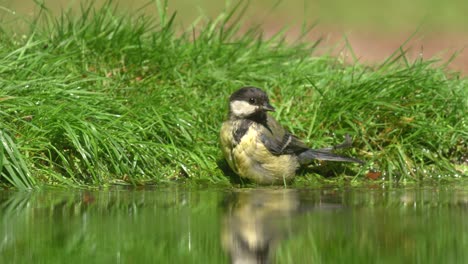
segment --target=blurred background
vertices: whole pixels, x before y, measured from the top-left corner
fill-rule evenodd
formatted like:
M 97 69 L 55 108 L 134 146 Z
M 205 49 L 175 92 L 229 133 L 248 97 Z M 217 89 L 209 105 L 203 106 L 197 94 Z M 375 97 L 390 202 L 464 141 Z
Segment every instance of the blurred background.
M 390 1 L 360 0 L 349 1 L 345 0 L 257 0 L 255 1 L 241 1 L 249 5 L 243 20 L 247 26 L 261 24 L 266 36 L 272 35 L 279 30 L 287 27 L 287 39 L 293 41 L 300 35 L 303 25 L 316 25 L 304 38 L 311 41 L 322 39 L 319 51 L 330 52 L 349 61 L 351 56 L 347 47 L 351 47 L 357 59 L 362 63 L 371 64 L 382 62 L 408 40 L 404 47 L 410 59 L 423 58 L 439 58 L 441 64 L 447 61 L 456 53 L 456 58 L 449 64 L 448 69 L 462 72 L 465 77 L 468 73 L 468 16 L 468 0 L 447 0 L 443 1 L 433 0 L 394 0 Z M 224 1 L 208 0 L 168 0 L 169 13 L 177 11 L 176 24 L 182 29 L 187 28 L 200 16 L 215 18 L 229 6 L 234 6 L 239 0 Z M 0 0 L 0 20 L 3 24 L 17 20 L 25 16 L 33 16 L 39 10 L 38 3 L 44 3 L 53 13 L 60 14 L 61 10 L 73 9 L 78 11 L 81 4 L 89 2 L 82 0 Z M 157 14 L 156 5 L 149 0 L 116 0 L 117 8 L 122 12 L 135 12 L 139 10 L 149 14 Z M 96 6 L 102 5 L 103 0 L 96 0 Z

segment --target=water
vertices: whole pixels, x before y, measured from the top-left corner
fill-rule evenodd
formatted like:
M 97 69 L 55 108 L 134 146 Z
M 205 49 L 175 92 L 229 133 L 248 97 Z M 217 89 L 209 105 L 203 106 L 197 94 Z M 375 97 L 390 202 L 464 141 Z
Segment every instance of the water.
M 240 189 L 198 190 L 182 188 L 158 188 L 137 190 L 0 192 L 0 263 L 246 263 L 468 263 L 468 186 L 456 186 L 436 187 L 386 188 L 379 186 L 361 188 L 283 189 Z

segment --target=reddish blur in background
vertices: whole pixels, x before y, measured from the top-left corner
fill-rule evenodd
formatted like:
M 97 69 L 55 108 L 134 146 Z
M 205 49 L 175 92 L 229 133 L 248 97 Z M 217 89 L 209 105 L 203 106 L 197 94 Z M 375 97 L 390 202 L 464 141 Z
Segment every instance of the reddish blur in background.
M 434 0 L 394 0 L 390 1 L 358 0 L 351 1 L 343 0 L 291 0 L 277 1 L 257 0 L 252 2 L 242 1 L 248 8 L 243 18 L 246 24 L 261 24 L 266 36 L 271 35 L 283 28 L 287 28 L 287 38 L 293 42 L 300 34 L 302 26 L 316 24 L 312 31 L 307 34 L 305 38 L 311 41 L 322 39 L 319 52 L 330 52 L 347 60 L 351 61 L 351 53 L 347 47 L 351 47 L 357 59 L 362 63 L 373 64 L 381 62 L 397 50 L 408 40 L 402 49 L 407 51 L 408 58 L 412 60 L 419 58 L 428 59 L 439 59 L 441 64 L 447 62 L 452 55 L 457 54 L 448 66 L 449 70 L 460 71 L 465 77 L 468 73 L 468 53 L 465 49 L 468 45 L 468 0 L 448 0 L 444 1 Z M 176 22 L 183 28 L 187 28 L 200 16 L 215 18 L 225 9 L 226 5 L 233 6 L 240 1 L 192 0 L 169 0 L 168 5 L 168 12 L 177 11 Z M 3 24 L 17 20 L 21 16 L 31 16 L 40 9 L 33 0 L 0 0 L 0 18 Z M 147 0 L 121 0 L 116 2 L 121 12 L 134 12 L 142 7 L 146 14 L 157 14 L 155 1 Z M 80 5 L 89 1 L 51 0 L 43 0 L 44 4 L 53 12 L 59 14 L 61 10 L 71 8 L 78 10 Z M 104 1 L 96 0 L 96 6 L 102 5 Z

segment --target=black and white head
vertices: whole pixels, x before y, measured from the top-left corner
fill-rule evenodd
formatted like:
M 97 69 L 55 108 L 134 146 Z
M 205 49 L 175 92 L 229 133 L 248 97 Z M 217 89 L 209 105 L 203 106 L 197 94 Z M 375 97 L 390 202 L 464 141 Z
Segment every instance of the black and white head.
M 229 101 L 230 113 L 231 116 L 237 118 L 244 118 L 253 116 L 258 115 L 263 115 L 267 111 L 275 111 L 274 107 L 270 105 L 268 96 L 265 92 L 258 88 L 254 87 L 243 87 L 232 94 Z

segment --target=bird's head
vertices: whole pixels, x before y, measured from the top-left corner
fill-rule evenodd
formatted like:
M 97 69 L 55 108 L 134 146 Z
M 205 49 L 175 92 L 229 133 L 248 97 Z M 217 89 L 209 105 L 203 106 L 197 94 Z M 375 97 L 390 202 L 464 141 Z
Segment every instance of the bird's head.
M 238 90 L 231 95 L 229 101 L 230 115 L 236 118 L 244 118 L 253 116 L 257 115 L 261 115 L 268 111 L 275 111 L 274 107 L 270 105 L 268 96 L 264 91 L 258 88 L 254 87 L 243 87 Z

